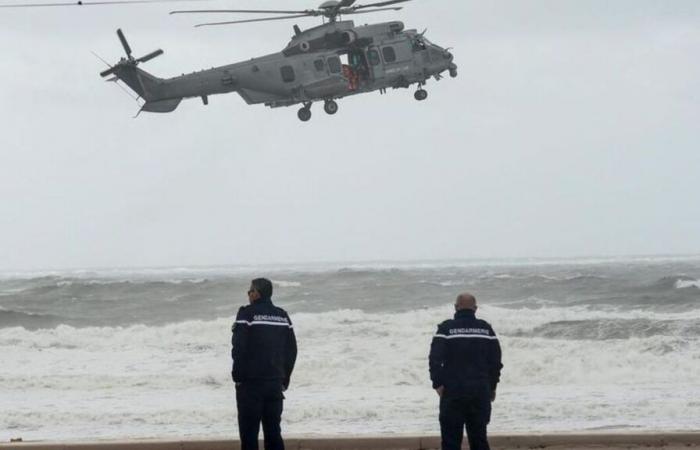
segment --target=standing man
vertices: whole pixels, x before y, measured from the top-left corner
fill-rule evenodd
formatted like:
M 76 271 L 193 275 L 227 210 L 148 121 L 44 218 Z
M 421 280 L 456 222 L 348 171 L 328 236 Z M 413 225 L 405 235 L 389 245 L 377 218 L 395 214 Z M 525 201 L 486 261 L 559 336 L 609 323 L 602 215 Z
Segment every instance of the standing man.
M 456 312 L 453 319 L 442 322 L 433 338 L 429 358 L 429 366 L 432 385 L 440 397 L 440 410 L 439 417 L 442 441 L 442 450 L 460 450 L 465 424 L 470 450 L 490 450 L 487 438 L 487 426 L 490 420 L 491 404 L 495 399 L 502 366 L 500 345 L 492 328 L 488 323 L 475 317 L 477 306 L 475 297 L 467 292 L 458 296 L 455 305 Z
M 263 427 L 265 450 L 284 450 L 280 424 L 283 407 L 284 391 L 288 389 L 297 354 L 296 340 L 291 321 L 286 311 L 273 305 L 271 300 L 273 289 L 271 281 L 264 278 L 253 279 L 248 292 L 249 305 L 240 307 L 232 331 L 232 357 L 233 361 L 232 376 L 236 389 L 239 432 L 242 450 L 258 450 L 258 435 L 261 422 Z

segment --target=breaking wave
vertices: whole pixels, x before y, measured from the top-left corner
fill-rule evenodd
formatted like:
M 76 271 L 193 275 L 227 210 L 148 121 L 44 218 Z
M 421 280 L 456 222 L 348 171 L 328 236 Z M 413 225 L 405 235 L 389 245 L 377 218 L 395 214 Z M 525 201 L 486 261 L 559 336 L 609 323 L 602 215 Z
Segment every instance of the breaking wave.
M 0 329 L 0 351 L 3 355 L 0 383 L 11 394 L 2 399 L 7 414 L 0 415 L 0 430 L 19 430 L 26 439 L 118 437 L 127 431 L 131 436 L 175 436 L 185 426 L 192 435 L 219 437 L 230 434 L 235 418 L 230 372 L 230 318 L 154 326 L 96 327 L 77 328 L 65 325 L 32 331 L 19 327 Z M 692 429 L 696 424 L 690 399 L 698 398 L 694 380 L 700 368 L 700 340 L 697 336 L 700 310 L 691 314 L 685 332 L 682 315 L 667 314 L 650 317 L 647 311 L 624 312 L 607 319 L 604 312 L 579 307 L 518 310 L 485 305 L 478 312 L 495 326 L 503 349 L 505 367 L 492 425 L 495 431 L 542 431 L 582 429 L 615 425 L 607 417 L 651 431 L 660 425 L 659 411 L 664 411 L 663 420 L 677 429 Z M 449 305 L 401 312 L 371 313 L 355 309 L 293 314 L 300 352 L 286 404 L 285 428 L 290 434 L 337 433 L 371 434 L 392 432 L 435 433 L 437 400 L 428 382 L 427 355 L 437 323 L 452 315 Z M 603 329 L 625 330 L 611 337 Z M 109 425 L 94 428 L 95 421 Z
M 684 279 L 680 279 L 676 280 L 675 287 L 677 289 L 700 289 L 700 280 L 695 280 L 688 278 L 682 278 Z

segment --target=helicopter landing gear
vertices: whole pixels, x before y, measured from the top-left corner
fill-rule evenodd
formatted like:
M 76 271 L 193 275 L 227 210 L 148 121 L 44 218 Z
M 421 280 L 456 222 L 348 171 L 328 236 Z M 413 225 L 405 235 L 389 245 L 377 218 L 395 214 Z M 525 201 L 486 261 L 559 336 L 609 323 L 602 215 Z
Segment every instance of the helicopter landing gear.
M 333 100 L 327 100 L 324 105 L 324 110 L 327 114 L 332 115 L 338 112 L 338 104 Z
M 303 107 L 298 110 L 298 117 L 301 121 L 306 122 L 310 120 L 312 115 L 311 112 L 310 107 L 311 109 L 311 103 L 306 103 Z
M 414 93 L 414 98 L 419 101 L 422 101 L 428 98 L 428 92 L 425 90 L 421 88 Z

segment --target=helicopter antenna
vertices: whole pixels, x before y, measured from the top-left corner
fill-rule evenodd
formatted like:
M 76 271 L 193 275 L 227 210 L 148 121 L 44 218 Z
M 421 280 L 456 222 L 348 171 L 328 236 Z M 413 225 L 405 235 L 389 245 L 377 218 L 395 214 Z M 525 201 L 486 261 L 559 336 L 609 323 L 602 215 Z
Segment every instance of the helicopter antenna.
M 4 4 L 0 5 L 0 8 L 28 8 L 51 7 L 78 6 L 93 6 L 116 5 L 142 4 L 163 3 L 199 2 L 212 1 L 215 0 L 93 0 L 80 0 L 76 1 L 60 1 L 36 3 L 24 3 Z
M 196 27 L 247 23 L 291 19 L 305 17 L 321 17 L 325 24 L 325 19 L 332 23 L 336 21 L 338 17 L 345 15 L 358 14 L 392 10 L 394 11 L 401 10 L 403 7 L 385 7 L 387 6 L 407 2 L 413 0 L 389 0 L 373 3 L 361 5 L 355 5 L 356 0 L 331 0 L 323 3 L 317 9 L 297 10 L 245 10 L 241 9 L 195 10 L 179 10 L 170 12 L 170 14 L 206 14 L 210 13 L 239 14 L 281 14 L 278 16 L 220 22 L 201 23 L 194 26 Z
M 91 51 L 92 54 L 106 65 L 109 67 L 107 68 L 112 68 L 112 66 L 103 58 L 96 53 L 97 52 Z

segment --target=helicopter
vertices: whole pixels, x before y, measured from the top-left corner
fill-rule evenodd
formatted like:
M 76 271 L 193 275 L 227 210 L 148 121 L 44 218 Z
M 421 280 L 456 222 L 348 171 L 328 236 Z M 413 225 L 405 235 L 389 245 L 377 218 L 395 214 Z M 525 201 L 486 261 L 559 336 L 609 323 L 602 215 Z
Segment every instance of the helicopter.
M 316 102 L 323 102 L 323 110 L 330 115 L 336 114 L 339 108 L 336 99 L 377 91 L 384 95 L 388 89 L 410 88 L 413 84 L 417 86 L 414 96 L 417 101 L 424 101 L 428 95 L 424 87 L 429 79 L 441 80 L 445 71 L 453 78 L 457 76 L 457 66 L 449 50 L 433 43 L 416 30 L 406 30 L 401 20 L 358 26 L 351 20 L 342 20 L 342 16 L 403 9 L 394 5 L 412 0 L 390 0 L 355 6 L 356 0 L 329 0 L 314 9 L 292 11 L 284 10 L 206 10 L 172 11 L 171 14 L 213 14 L 235 13 L 278 14 L 273 17 L 196 24 L 196 27 L 224 25 L 322 16 L 323 24 L 304 30 L 295 24 L 293 37 L 282 51 L 240 62 L 171 78 L 159 78 L 141 69 L 137 66 L 163 54 L 160 49 L 138 58 L 133 57 L 131 48 L 122 30 L 118 28 L 117 35 L 127 56 L 99 74 L 104 78 L 112 76 L 108 81 L 122 81 L 144 101 L 139 112 L 165 113 L 174 111 L 184 98 L 201 98 L 204 105 L 208 105 L 210 96 L 234 92 L 239 94 L 247 104 L 261 104 L 273 108 L 301 105 L 297 115 L 303 123 L 311 119 L 311 105 Z

